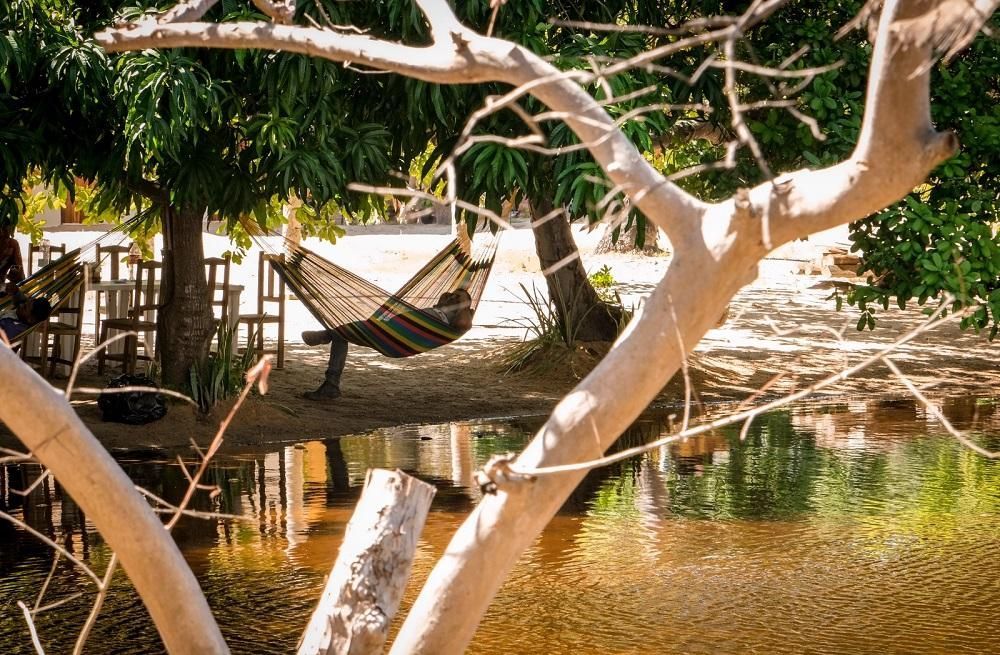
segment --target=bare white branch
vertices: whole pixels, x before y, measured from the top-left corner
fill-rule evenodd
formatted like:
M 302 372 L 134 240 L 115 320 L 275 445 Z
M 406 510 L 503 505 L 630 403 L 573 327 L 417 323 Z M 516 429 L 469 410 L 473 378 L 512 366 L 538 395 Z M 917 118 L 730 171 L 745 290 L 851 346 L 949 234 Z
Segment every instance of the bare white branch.
M 882 361 L 888 367 L 904 386 L 951 435 L 964 447 L 988 459 L 1000 459 L 1000 452 L 987 450 L 971 440 L 964 434 L 955 428 L 947 419 L 937 406 L 930 402 L 924 394 L 914 385 L 888 356 L 882 356 Z
M 187 0 L 189 1 L 179 3 L 168 11 L 157 17 L 157 22 L 161 23 L 184 22 L 196 21 L 203 17 L 206 12 L 218 2 L 218 0 Z
M 34 648 L 38 655 L 45 655 L 45 652 L 41 644 L 33 619 L 32 613 L 22 601 L 17 601 L 17 604 L 21 609 L 28 627 Z

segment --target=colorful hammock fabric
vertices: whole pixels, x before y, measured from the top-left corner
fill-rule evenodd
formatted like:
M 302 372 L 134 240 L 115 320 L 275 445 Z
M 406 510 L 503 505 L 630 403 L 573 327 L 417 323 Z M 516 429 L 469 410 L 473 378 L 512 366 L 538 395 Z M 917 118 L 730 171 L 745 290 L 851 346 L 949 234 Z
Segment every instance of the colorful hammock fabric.
M 495 258 L 498 238 L 493 236 L 473 254 L 468 240 L 454 239 L 393 295 L 304 247 L 287 243 L 285 258 L 274 263 L 276 270 L 318 321 L 327 329 L 335 331 L 351 343 L 373 349 L 386 356 L 395 358 L 406 357 L 429 351 L 458 339 L 464 333 L 424 309 L 433 306 L 444 293 L 465 289 L 472 299 L 471 311 L 477 307 Z

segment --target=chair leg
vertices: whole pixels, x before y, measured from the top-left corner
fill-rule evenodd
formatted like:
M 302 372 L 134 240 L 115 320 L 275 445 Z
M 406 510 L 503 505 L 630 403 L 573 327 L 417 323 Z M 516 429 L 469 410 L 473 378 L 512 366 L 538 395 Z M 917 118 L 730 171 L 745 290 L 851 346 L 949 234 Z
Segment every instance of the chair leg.
M 94 324 L 95 330 L 94 329 L 95 338 L 100 332 L 100 322 L 101 300 L 101 291 L 95 291 L 95 314 L 94 318 L 95 326 Z M 80 320 L 82 324 L 82 313 L 81 315 Z
M 63 357 L 60 344 L 60 355 L 52 362 L 50 376 L 54 376 L 56 367 L 58 363 L 70 362 L 66 365 L 69 367 L 71 373 L 76 361 L 79 356 L 81 343 L 81 334 L 78 330 L 73 336 L 71 351 L 68 357 Z
M 54 378 L 56 366 L 58 362 L 62 357 L 61 340 L 57 334 L 54 341 L 52 351 L 52 355 L 49 362 L 49 369 L 47 378 Z
M 104 373 L 106 346 L 98 351 L 98 374 L 103 375 Z M 109 331 L 106 325 L 102 325 L 97 345 L 104 344 L 107 340 Z
M 40 334 L 39 355 L 39 366 L 38 370 L 40 375 L 45 376 L 45 370 L 48 363 L 49 355 L 49 335 L 47 329 L 43 329 Z
M 123 372 L 131 375 L 135 373 L 137 362 L 138 340 L 138 336 L 130 336 L 125 338 L 126 350 L 124 354 L 123 368 Z
M 284 318 L 283 313 L 279 315 L 278 329 L 277 356 L 277 360 L 276 369 L 283 369 L 284 361 L 285 342 L 284 335 Z

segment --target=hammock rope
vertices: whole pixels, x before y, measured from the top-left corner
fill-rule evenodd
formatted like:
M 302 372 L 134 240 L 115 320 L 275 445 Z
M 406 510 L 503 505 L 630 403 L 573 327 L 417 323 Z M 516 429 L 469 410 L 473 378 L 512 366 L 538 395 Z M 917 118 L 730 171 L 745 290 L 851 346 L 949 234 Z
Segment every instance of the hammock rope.
M 49 301 L 53 317 L 85 283 L 85 268 L 87 264 L 99 265 L 97 258 L 98 245 L 115 238 L 115 243 L 120 244 L 128 237 L 132 230 L 141 220 L 138 216 L 123 223 L 83 245 L 50 262 L 27 277 L 18 284 L 20 291 L 31 300 L 43 298 Z M 14 301 L 13 296 L 0 296 L 0 312 L 12 308 Z M 20 341 L 42 323 L 36 323 L 18 335 L 14 342 Z
M 471 310 L 476 311 L 497 252 L 499 235 L 491 235 L 473 251 L 470 239 L 457 238 L 450 242 L 395 293 L 390 293 L 300 245 L 284 240 L 284 256 L 272 261 L 274 268 L 312 314 L 325 328 L 336 332 L 353 344 L 374 349 L 388 357 L 409 357 L 455 341 L 463 333 L 433 314 L 422 310 L 432 307 L 444 293 L 465 289 L 472 299 Z M 266 243 L 261 238 L 257 240 L 263 247 Z

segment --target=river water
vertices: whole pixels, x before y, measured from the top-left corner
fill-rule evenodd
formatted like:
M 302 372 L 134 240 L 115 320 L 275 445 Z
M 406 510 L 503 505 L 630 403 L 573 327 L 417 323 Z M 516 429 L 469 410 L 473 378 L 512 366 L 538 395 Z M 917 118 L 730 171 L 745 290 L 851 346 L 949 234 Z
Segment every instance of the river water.
M 478 631 L 470 653 L 991 653 L 1000 651 L 1000 557 L 1000 467 L 958 446 L 913 402 L 812 405 L 759 418 L 741 443 L 736 428 L 660 449 L 590 474 L 510 575 Z M 241 515 L 244 520 L 184 519 L 174 531 L 235 653 L 291 653 L 318 596 L 369 467 L 399 467 L 438 487 L 405 601 L 408 606 L 449 537 L 480 497 L 471 473 L 493 453 L 518 450 L 539 423 L 534 418 L 392 429 L 355 437 L 307 442 L 218 457 L 208 476 L 222 491 L 215 499 L 201 498 L 197 508 Z M 38 478 L 37 465 L 0 465 L 0 507 L 45 533 L 102 572 L 110 553 L 78 509 L 50 479 L 24 498 L 16 493 Z M 0 520 L 0 653 L 34 653 L 17 601 L 32 603 L 52 564 L 52 551 L 22 530 Z M 120 573 L 87 650 L 92 653 L 146 653 L 163 651 L 147 614 Z M 37 617 L 41 640 L 50 652 L 67 652 L 88 611 L 93 589 L 79 571 L 62 563 L 45 599 L 51 603 L 82 590 L 85 595 Z M 136 483 L 167 499 L 177 501 L 187 485 L 177 462 L 156 453 L 125 453 L 118 458 Z M 986 447 L 1000 448 L 1000 416 L 991 400 L 953 399 L 943 405 L 948 416 Z M 663 420 L 647 416 L 623 437 L 621 445 L 637 445 L 663 433 Z

